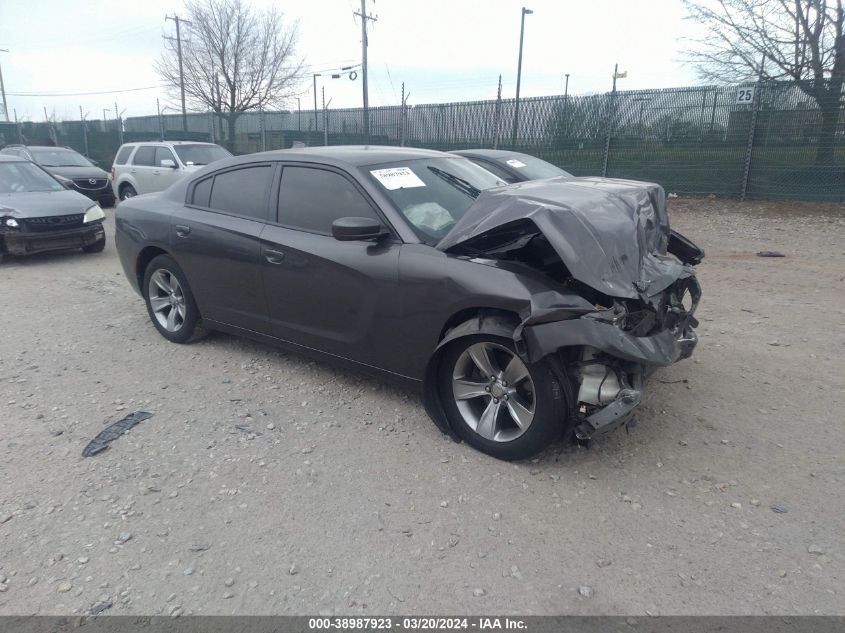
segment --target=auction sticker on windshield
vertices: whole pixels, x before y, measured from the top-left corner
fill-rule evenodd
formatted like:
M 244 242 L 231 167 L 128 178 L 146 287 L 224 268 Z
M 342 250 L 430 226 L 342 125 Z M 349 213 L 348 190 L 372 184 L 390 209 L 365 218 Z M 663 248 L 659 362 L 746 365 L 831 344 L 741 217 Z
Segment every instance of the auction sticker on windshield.
M 425 183 L 408 167 L 391 168 L 374 170 L 370 172 L 387 190 L 395 190 L 405 188 L 426 187 Z
M 526 164 L 521 161 L 517 159 L 509 159 L 505 162 L 509 165 L 515 168 L 521 168 L 526 166 Z

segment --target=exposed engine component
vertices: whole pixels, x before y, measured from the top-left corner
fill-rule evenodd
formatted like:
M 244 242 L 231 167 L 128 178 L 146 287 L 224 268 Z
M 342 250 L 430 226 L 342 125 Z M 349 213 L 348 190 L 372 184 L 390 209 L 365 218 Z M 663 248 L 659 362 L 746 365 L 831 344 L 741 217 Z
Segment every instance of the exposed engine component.
M 615 369 L 601 362 L 599 351 L 593 347 L 585 346 L 582 353 L 581 376 L 581 382 L 578 394 L 578 402 L 593 405 L 604 406 L 610 404 L 616 399 L 623 387 L 620 382 Z

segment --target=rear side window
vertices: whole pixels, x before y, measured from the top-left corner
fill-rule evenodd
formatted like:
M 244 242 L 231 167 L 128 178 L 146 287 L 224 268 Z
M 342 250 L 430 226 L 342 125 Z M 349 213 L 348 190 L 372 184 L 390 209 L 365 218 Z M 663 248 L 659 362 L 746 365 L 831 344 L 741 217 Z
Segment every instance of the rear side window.
M 208 208 L 266 221 L 267 200 L 269 189 L 273 176 L 273 169 L 269 164 L 238 169 L 221 173 L 214 176 Z
M 192 204 L 203 207 L 208 207 L 211 193 L 212 185 L 214 178 L 210 177 L 203 180 L 196 184 L 193 191 Z
M 155 166 L 162 167 L 162 160 L 169 160 L 173 161 L 173 163 L 178 165 L 172 152 L 169 148 L 165 147 L 155 147 Z
M 284 167 L 279 195 L 278 222 L 287 227 L 318 233 L 331 234 L 332 222 L 343 217 L 362 217 L 380 220 L 370 204 L 349 180 L 337 173 L 321 169 L 302 167 Z
M 133 164 L 140 166 L 154 166 L 155 146 L 140 146 L 136 152 L 133 159 Z
M 126 164 L 131 153 L 133 148 L 132 146 L 123 146 L 119 151 L 116 157 L 114 162 L 118 165 L 122 165 Z

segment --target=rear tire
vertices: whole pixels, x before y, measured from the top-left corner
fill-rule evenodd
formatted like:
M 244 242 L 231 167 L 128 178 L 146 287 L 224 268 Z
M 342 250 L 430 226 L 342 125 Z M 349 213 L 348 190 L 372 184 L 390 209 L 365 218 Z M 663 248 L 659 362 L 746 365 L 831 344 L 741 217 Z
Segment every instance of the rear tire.
M 443 353 L 439 367 L 438 387 L 442 404 L 451 426 L 462 439 L 475 448 L 491 456 L 507 461 L 526 459 L 541 451 L 558 438 L 566 428 L 566 405 L 564 392 L 550 367 L 544 362 L 526 363 L 516 355 L 512 339 L 481 334 L 456 339 Z
M 201 317 L 187 279 L 178 264 L 169 255 L 159 255 L 150 261 L 145 271 L 142 286 L 142 291 L 151 321 L 162 336 L 174 343 L 185 344 L 205 336 L 207 332 L 201 325 Z
M 123 201 L 129 198 L 137 196 L 137 192 L 133 186 L 129 184 L 122 184 L 119 189 L 119 200 Z

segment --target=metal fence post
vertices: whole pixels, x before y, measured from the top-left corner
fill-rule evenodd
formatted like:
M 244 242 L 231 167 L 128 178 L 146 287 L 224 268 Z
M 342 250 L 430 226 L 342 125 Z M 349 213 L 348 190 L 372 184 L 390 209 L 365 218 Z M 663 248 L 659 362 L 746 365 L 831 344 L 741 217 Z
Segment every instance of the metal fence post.
M 500 73 L 499 77 L 496 103 L 493 130 L 493 149 L 498 149 L 500 130 L 500 124 L 502 101 L 501 95 L 502 87 L 502 77 Z
M 615 112 L 616 92 L 615 87 L 611 94 L 609 114 L 607 118 L 607 130 L 604 147 L 603 156 L 601 177 L 607 177 L 607 174 L 612 133 L 615 120 Z
M 757 118 L 760 104 L 762 88 L 762 76 L 757 81 L 752 107 L 746 151 L 740 197 L 740 201 L 744 201 L 747 194 L 752 162 L 754 140 L 756 129 Z

